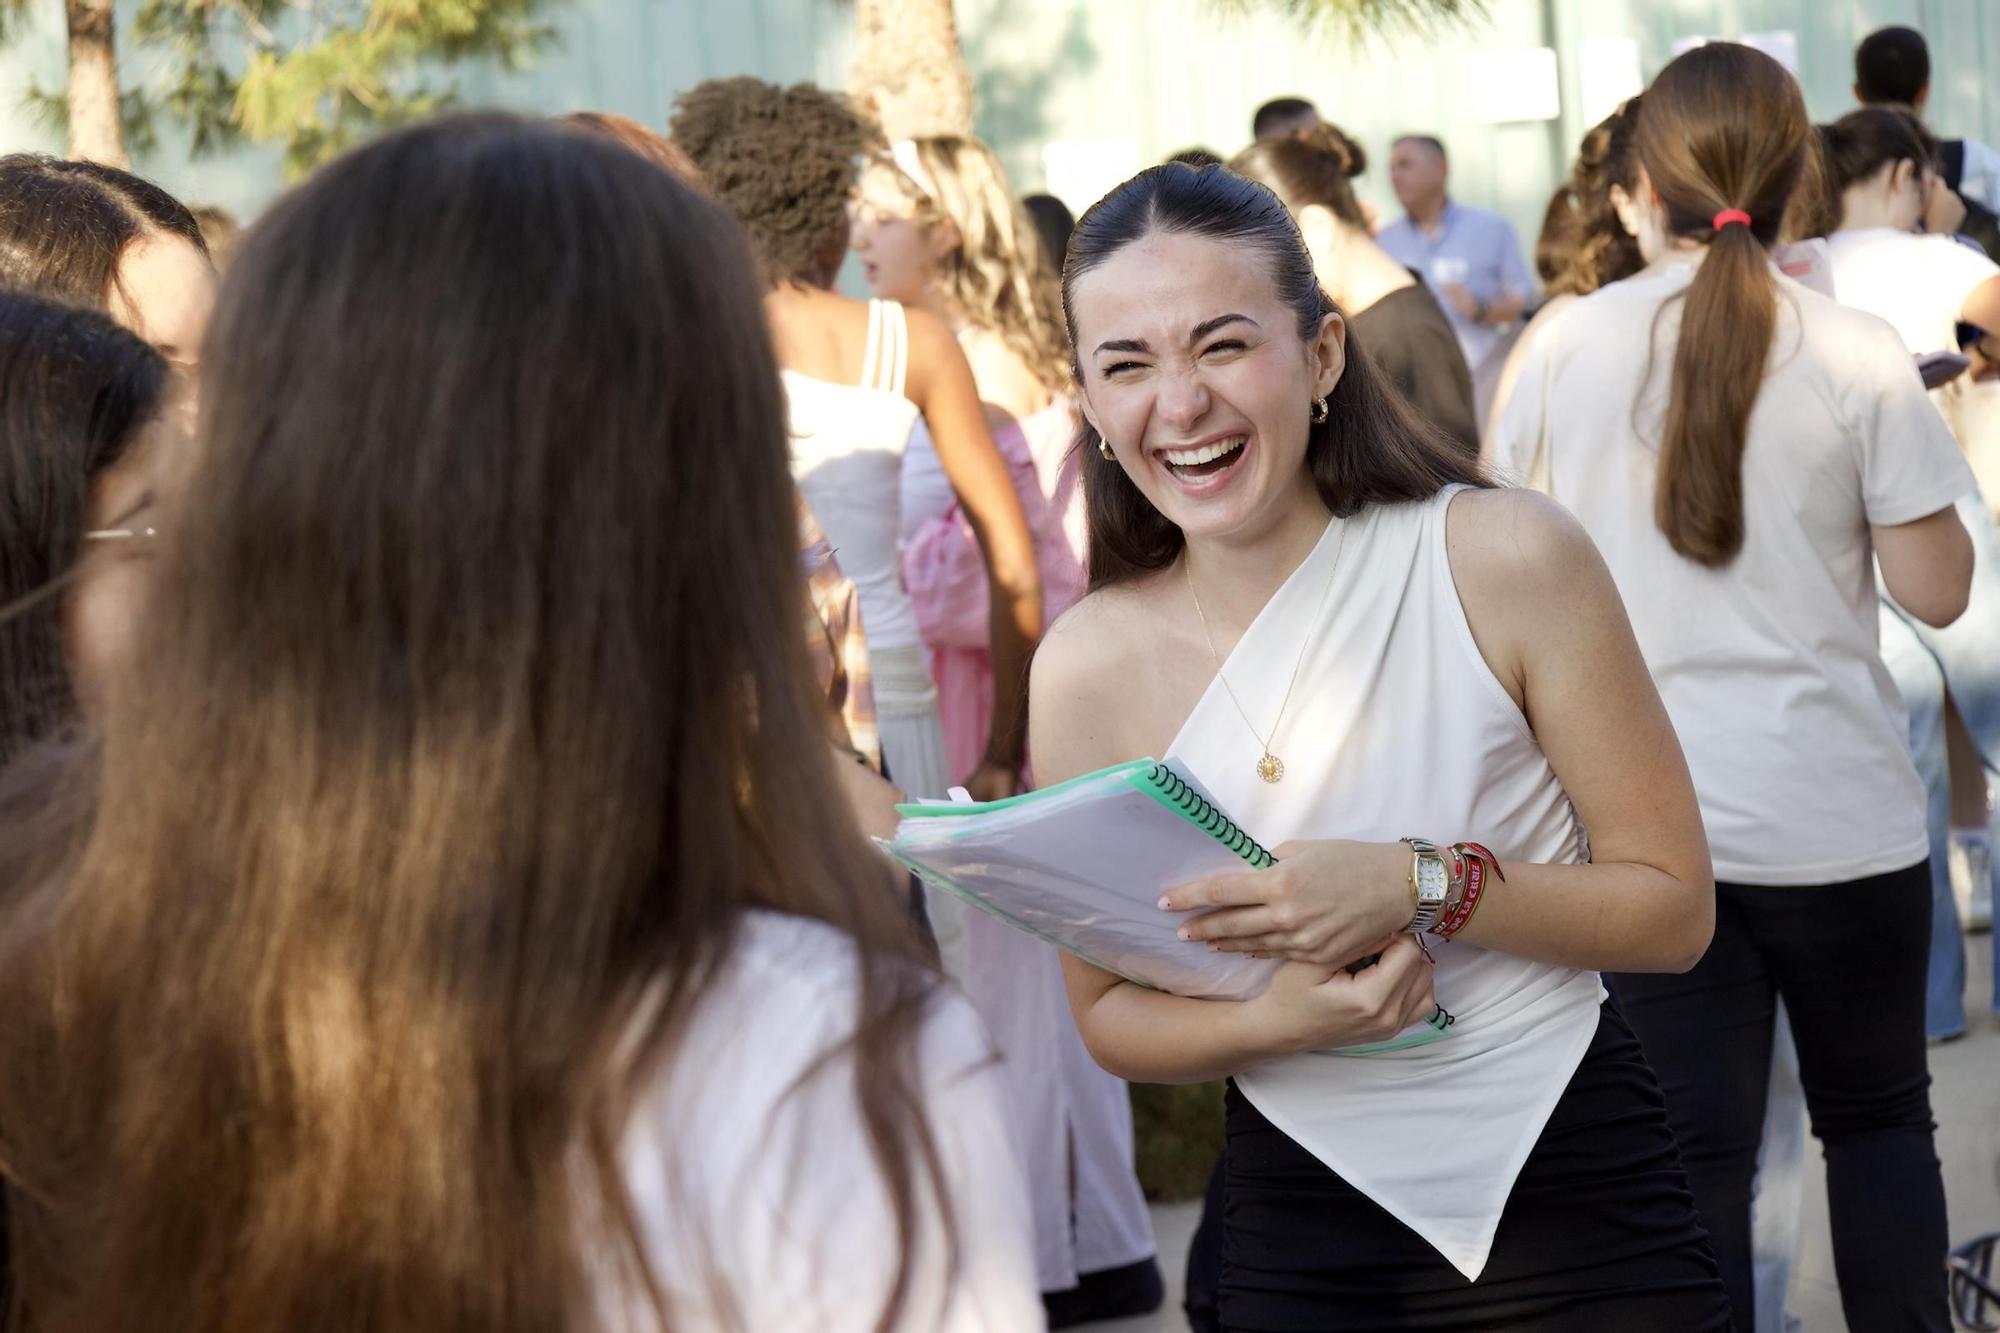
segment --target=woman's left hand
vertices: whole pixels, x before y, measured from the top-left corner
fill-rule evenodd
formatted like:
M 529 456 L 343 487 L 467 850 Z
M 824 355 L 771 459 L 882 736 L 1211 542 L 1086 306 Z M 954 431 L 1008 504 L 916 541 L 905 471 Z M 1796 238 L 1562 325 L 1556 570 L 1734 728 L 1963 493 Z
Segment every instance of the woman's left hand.
M 1415 911 L 1409 880 L 1411 852 L 1407 845 L 1333 841 L 1288 842 L 1274 851 L 1277 864 L 1262 871 L 1218 876 L 1190 882 L 1169 891 L 1162 899 L 1167 911 L 1200 913 L 1183 922 L 1180 935 L 1226 952 L 1254 953 L 1337 968 L 1378 949 L 1383 938 L 1406 929 Z

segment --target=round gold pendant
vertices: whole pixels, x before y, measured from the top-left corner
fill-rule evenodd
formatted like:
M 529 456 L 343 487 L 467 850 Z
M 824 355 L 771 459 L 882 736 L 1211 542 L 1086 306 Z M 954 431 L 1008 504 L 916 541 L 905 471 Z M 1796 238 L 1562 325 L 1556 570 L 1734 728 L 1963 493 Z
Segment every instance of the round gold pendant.
M 1266 783 L 1277 783 L 1284 776 L 1284 765 L 1280 759 L 1267 751 L 1259 759 L 1256 766 L 1257 776 Z

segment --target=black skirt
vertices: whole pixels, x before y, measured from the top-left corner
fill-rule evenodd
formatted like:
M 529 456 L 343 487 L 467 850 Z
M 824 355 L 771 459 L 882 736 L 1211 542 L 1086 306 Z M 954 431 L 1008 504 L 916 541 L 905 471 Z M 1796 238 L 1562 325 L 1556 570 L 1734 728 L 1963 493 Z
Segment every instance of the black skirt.
M 1228 1091 L 1221 1324 L 1240 1333 L 1330 1333 L 1334 1330 L 1532 1330 L 1545 1333 L 1713 1333 L 1731 1328 L 1727 1298 L 1670 1131 L 1659 1086 L 1623 1016 L 1606 1003 L 1594 1039 L 1513 1187 L 1482 1277 L 1471 1283 L 1430 1245 L 1277 1129 L 1231 1084 Z

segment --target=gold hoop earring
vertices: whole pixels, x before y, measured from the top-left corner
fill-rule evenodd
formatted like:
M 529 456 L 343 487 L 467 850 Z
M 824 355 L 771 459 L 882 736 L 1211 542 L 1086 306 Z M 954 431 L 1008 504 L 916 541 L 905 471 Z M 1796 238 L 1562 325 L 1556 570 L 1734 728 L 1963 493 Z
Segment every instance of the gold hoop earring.
M 1102 458 L 1108 461 L 1116 461 L 1115 453 L 1108 441 L 1100 437 L 1098 448 Z
M 1325 424 L 1329 418 L 1330 412 L 1329 400 L 1323 396 L 1314 399 L 1311 421 L 1314 425 Z

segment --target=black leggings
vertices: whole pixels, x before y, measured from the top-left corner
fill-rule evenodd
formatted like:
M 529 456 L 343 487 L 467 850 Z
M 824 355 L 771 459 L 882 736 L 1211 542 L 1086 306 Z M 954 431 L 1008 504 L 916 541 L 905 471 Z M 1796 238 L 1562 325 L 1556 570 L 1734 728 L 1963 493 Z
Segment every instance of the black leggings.
M 1251 1333 L 1325 1333 L 1329 1330 L 1533 1330 L 1537 1333 L 1710 1333 L 1729 1328 L 1726 1298 L 1677 1157 L 1660 1093 L 1635 1039 L 1612 1005 L 1605 1005 L 1594 1039 L 1521 1172 L 1507 1203 L 1487 1264 L 1478 1282 L 1469 1282 L 1425 1241 L 1339 1177 L 1267 1121 L 1232 1085 L 1229 1090 L 1220 1318 L 1223 1328 Z
M 1814 1133 L 1823 1144 L 1835 1264 L 1847 1323 L 1857 1333 L 1897 1330 L 1950 1330 L 1943 1260 L 1948 1244 L 1944 1194 L 1933 1139 L 1924 1022 L 1931 894 L 1927 862 L 1905 870 L 1825 887 L 1755 887 L 1718 883 L 1715 939 L 1703 960 L 1685 976 L 1619 975 L 1611 983 L 1665 1090 L 1672 1123 L 1739 1322 L 1748 1329 L 1753 1303 L 1750 1197 L 1765 1110 L 1776 995 L 1785 999 Z

